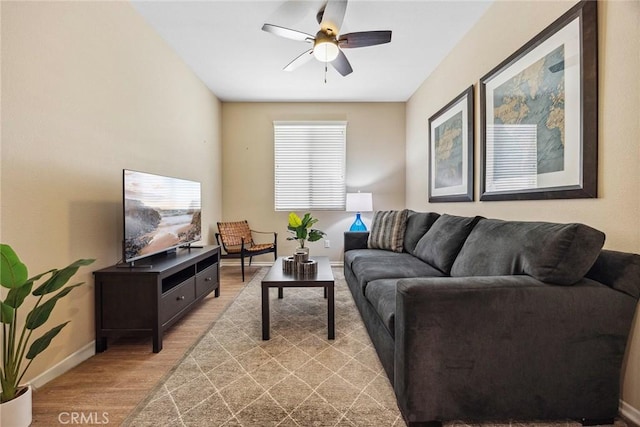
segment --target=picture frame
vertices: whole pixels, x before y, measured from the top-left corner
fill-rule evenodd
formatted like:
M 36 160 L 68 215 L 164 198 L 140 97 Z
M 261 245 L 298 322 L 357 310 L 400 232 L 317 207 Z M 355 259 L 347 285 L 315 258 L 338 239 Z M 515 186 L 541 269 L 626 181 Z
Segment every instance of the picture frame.
M 429 156 L 429 184 L 428 199 L 429 203 L 442 202 L 470 202 L 474 200 L 474 86 L 472 85 L 429 118 L 429 143 L 428 148 Z
M 480 79 L 481 137 L 481 201 L 506 200 L 597 198 L 598 103 L 597 2 L 585 0 L 577 4 L 486 75 Z

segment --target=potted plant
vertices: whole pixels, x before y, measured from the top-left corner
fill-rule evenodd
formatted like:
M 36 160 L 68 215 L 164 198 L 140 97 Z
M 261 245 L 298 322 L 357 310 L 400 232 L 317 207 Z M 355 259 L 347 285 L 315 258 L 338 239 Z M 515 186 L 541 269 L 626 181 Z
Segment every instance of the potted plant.
M 45 324 L 58 301 L 82 283 L 65 286 L 80 267 L 91 264 L 94 259 L 80 259 L 62 269 L 53 269 L 29 278 L 27 268 L 9 245 L 0 244 L 0 284 L 5 289 L 0 298 L 0 320 L 3 328 L 2 347 L 2 366 L 0 370 L 0 383 L 2 390 L 0 397 L 2 408 L 1 425 L 29 425 L 31 421 L 31 388 L 21 384 L 22 379 L 34 359 L 48 347 L 53 339 L 70 321 L 63 322 L 34 339 L 34 331 Z M 23 318 L 19 316 L 21 307 L 30 294 L 37 298 L 35 304 Z M 44 281 L 32 291 L 34 284 L 40 280 Z M 18 414 L 23 411 L 23 415 Z
M 289 215 L 288 231 L 294 235 L 286 240 L 294 240 L 298 241 L 300 249 L 305 249 L 305 241 L 314 242 L 326 235 L 323 231 L 311 228 L 319 219 L 313 219 L 310 213 L 306 213 L 302 219 L 295 213 L 291 212 Z

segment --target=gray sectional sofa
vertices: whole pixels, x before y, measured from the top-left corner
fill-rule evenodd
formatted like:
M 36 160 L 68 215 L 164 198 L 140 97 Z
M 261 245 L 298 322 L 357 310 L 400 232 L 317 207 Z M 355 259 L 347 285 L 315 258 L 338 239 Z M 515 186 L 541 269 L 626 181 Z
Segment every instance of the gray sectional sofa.
M 346 232 L 344 244 L 344 275 L 380 359 L 394 388 L 400 410 L 410 426 L 450 420 L 483 421 L 574 419 L 586 424 L 611 422 L 618 412 L 622 363 L 640 292 L 640 255 L 603 250 L 604 234 L 585 225 L 510 221 L 406 211 L 394 230 L 374 217 L 371 232 Z M 385 233 L 399 233 L 389 249 L 384 247 Z

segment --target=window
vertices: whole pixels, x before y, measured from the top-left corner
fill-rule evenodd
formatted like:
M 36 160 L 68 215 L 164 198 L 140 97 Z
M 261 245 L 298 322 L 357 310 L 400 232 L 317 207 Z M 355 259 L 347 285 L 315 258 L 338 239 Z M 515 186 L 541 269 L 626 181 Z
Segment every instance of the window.
M 275 192 L 275 210 L 345 210 L 345 168 L 346 122 L 287 122 L 275 121 L 274 126 Z

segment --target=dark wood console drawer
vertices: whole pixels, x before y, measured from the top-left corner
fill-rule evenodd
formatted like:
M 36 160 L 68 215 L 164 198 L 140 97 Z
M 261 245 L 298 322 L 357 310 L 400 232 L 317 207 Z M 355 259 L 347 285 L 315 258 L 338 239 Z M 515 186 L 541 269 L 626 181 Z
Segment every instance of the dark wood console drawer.
M 191 277 L 162 295 L 160 312 L 161 323 L 164 324 L 192 303 L 195 299 L 195 281 L 193 277 Z
M 196 274 L 196 296 L 198 297 L 205 294 L 210 292 L 218 287 L 218 264 L 216 264 L 211 266 Z

